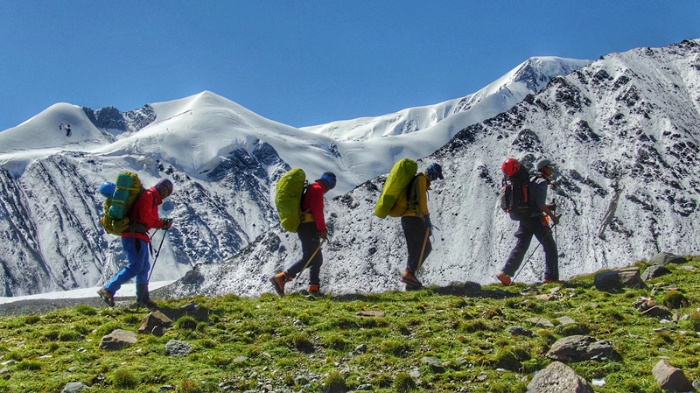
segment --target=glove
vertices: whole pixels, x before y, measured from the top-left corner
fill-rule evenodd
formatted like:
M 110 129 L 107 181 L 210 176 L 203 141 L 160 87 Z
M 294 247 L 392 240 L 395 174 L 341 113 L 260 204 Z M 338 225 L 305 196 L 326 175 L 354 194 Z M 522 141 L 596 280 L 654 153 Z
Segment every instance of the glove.
M 327 240 L 327 232 L 325 231 L 319 231 L 318 234 L 319 237 L 325 240 Z
M 163 220 L 162 218 L 163 224 L 162 228 L 166 230 L 170 229 L 172 225 L 173 221 L 171 218 L 163 218 Z
M 554 215 L 553 217 L 553 221 L 554 225 L 558 225 L 559 223 L 559 216 Z
M 432 228 L 431 220 L 430 219 L 430 215 L 428 214 L 424 216 L 424 223 L 427 229 L 428 227 L 428 229 Z

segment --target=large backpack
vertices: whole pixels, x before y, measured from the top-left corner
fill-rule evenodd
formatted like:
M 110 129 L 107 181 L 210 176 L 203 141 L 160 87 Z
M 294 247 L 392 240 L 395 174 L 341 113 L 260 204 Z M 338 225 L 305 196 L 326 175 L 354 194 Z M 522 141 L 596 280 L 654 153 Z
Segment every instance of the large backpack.
M 294 168 L 287 172 L 277 183 L 276 188 L 275 204 L 279 215 L 282 227 L 289 232 L 297 232 L 299 226 L 301 222 L 301 203 L 306 184 L 306 176 L 304 171 L 300 168 Z
M 530 175 L 524 165 L 521 165 L 519 170 L 511 176 L 505 176 L 502 182 L 502 188 L 499 195 L 499 203 L 503 211 L 508 213 L 511 219 L 520 221 L 529 219 L 538 209 L 535 209 L 534 201 L 532 196 L 531 187 Z
M 381 218 L 385 218 L 389 215 L 396 217 L 402 215 L 408 207 L 407 198 L 405 197 L 407 188 L 417 173 L 418 164 L 409 158 L 405 158 L 394 164 L 384 185 L 375 207 L 375 215 Z M 405 206 L 396 206 L 400 201 L 404 201 Z
M 136 173 L 130 172 L 122 172 L 117 176 L 116 188 L 112 197 L 107 199 L 104 204 L 104 214 L 100 222 L 108 233 L 116 235 L 120 235 L 130 228 L 130 223 L 129 214 L 136 201 L 144 190 L 141 182 Z

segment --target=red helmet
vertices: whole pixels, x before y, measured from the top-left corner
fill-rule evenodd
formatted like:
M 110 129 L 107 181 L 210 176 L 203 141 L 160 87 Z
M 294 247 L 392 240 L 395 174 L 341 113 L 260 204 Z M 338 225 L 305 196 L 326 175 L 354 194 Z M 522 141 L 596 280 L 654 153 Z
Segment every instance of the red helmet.
M 503 163 L 501 167 L 501 168 L 503 172 L 506 176 L 512 176 L 519 171 L 521 167 L 519 162 L 514 158 L 507 158 Z

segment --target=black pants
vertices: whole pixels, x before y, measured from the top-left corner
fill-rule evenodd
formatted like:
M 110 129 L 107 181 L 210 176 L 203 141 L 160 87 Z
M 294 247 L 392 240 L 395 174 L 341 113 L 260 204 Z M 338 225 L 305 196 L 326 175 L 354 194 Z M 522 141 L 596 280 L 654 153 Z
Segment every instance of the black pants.
M 530 245 L 533 235 L 534 235 L 543 247 L 545 254 L 545 279 L 550 280 L 559 280 L 558 263 L 558 253 L 556 244 L 552 235 L 552 231 L 543 221 L 542 217 L 532 217 L 528 220 L 520 221 L 519 227 L 515 234 L 517 241 L 515 246 L 512 250 L 502 271 L 508 276 L 513 277 L 519 268 Z
M 310 276 L 309 285 L 320 285 L 320 280 L 319 275 L 321 266 L 323 262 L 322 253 L 320 249 L 320 238 L 318 234 L 315 222 L 301 223 L 297 231 L 302 247 L 302 258 L 291 266 L 286 272 L 290 277 L 295 278 L 299 273 L 303 271 L 305 267 L 309 269 Z M 318 251 L 312 260 L 309 261 L 311 257 L 318 248 Z
M 402 216 L 401 221 L 402 226 L 405 235 L 408 251 L 407 269 L 415 273 L 416 271 L 422 263 L 428 256 L 432 249 L 431 243 L 429 237 L 426 241 L 426 236 L 427 230 L 423 218 L 415 216 Z M 423 257 L 421 262 L 421 253 L 423 253 Z M 425 242 L 425 250 L 422 249 Z

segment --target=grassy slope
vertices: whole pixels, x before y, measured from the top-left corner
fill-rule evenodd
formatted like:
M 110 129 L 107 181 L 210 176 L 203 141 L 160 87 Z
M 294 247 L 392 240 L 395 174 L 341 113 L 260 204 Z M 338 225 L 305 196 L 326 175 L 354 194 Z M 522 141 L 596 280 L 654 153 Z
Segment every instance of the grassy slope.
M 456 392 L 466 386 L 469 392 L 524 392 L 534 373 L 551 363 L 544 355 L 555 340 L 571 334 L 585 334 L 612 342 L 623 361 L 592 361 L 570 364 L 584 379 L 605 378 L 605 385 L 594 389 L 601 392 L 661 392 L 651 374 L 652 367 L 665 356 L 673 366 L 682 368 L 691 380 L 699 376 L 700 317 L 697 291 L 700 278 L 700 258 L 692 258 L 683 266 L 693 266 L 698 270 L 688 271 L 675 264 L 669 267 L 674 273 L 651 281 L 646 289 L 609 293 L 596 290 L 592 276 L 578 278 L 557 289 L 558 285 L 501 287 L 489 286 L 460 295 L 445 294 L 445 287 L 411 292 L 391 292 L 378 295 L 308 300 L 296 294 L 282 298 L 268 294 L 252 300 L 231 295 L 215 298 L 178 299 L 160 303 L 173 309 L 194 302 L 210 311 L 200 322 L 186 316 L 162 337 L 139 335 L 137 344 L 121 351 L 105 351 L 98 347 L 101 338 L 116 328 L 137 331 L 146 312 L 127 308 L 95 308 L 85 305 L 42 314 L 0 318 L 0 364 L 8 361 L 5 372 L 0 371 L 0 392 L 60 392 L 67 382 L 82 382 L 103 392 L 156 391 L 163 385 L 177 386 L 178 391 L 201 392 L 263 390 L 265 386 L 273 390 L 319 392 L 331 384 L 355 389 L 361 384 L 371 384 L 373 391 L 406 391 L 415 383 L 417 391 Z M 672 312 L 690 317 L 671 324 L 643 316 L 632 305 L 639 297 L 652 297 L 661 304 L 670 288 L 676 288 L 690 301 Z M 193 344 L 195 351 L 184 359 L 165 355 L 165 344 L 173 338 Z M 536 333 L 535 337 L 512 336 L 507 329 L 513 326 L 524 326 Z M 550 329 L 529 324 L 525 319 L 544 316 L 556 325 Z M 442 360 L 445 370 L 433 370 L 420 360 L 428 356 Z M 565 315 L 579 322 L 575 325 L 560 326 L 556 319 Z M 534 296 L 554 291 L 555 300 L 538 300 Z M 357 316 L 359 311 L 382 311 L 384 316 Z M 367 351 L 356 350 L 364 344 Z

